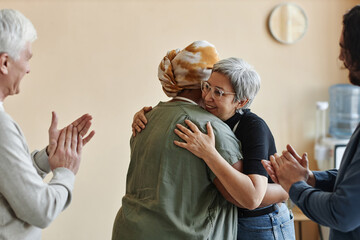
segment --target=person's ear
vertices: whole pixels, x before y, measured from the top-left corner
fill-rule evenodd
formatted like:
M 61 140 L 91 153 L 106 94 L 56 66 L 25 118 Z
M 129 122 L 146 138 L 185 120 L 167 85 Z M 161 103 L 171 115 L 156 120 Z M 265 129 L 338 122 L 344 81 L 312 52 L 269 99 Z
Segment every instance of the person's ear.
M 249 101 L 249 99 L 245 99 L 247 100 L 238 101 L 237 104 L 236 108 L 239 109 L 243 108 Z
M 4 74 L 4 75 L 8 74 L 8 67 L 9 55 L 6 53 L 1 53 L 0 56 L 0 74 Z

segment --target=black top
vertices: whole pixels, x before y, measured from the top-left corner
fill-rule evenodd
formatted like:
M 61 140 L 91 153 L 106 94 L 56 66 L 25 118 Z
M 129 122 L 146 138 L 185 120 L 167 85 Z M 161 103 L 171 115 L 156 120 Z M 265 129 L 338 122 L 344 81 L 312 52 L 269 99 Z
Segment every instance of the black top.
M 255 114 L 250 111 L 250 109 L 243 109 L 243 114 L 236 113 L 229 119 L 224 122 L 233 130 L 236 124 L 239 122 L 235 132 L 235 135 L 240 142 L 241 142 L 244 161 L 243 159 L 243 173 L 248 175 L 251 174 L 257 174 L 262 175 L 268 177 L 268 175 L 261 163 L 261 159 L 269 159 L 270 155 L 273 155 L 276 151 L 275 141 L 271 132 L 265 121 Z M 272 182 L 270 178 L 269 177 L 269 181 Z

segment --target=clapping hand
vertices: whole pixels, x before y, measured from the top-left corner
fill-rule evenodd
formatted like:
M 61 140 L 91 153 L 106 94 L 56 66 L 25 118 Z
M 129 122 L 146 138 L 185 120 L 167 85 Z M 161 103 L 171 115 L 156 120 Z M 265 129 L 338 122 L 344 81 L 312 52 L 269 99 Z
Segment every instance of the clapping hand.
M 56 113 L 52 111 L 52 121 L 49 130 L 49 144 L 47 148 L 47 152 L 49 156 L 49 162 L 51 170 L 53 170 L 59 167 L 64 167 L 69 169 L 76 174 L 79 168 L 81 157 L 82 147 L 88 143 L 91 140 L 95 133 L 96 132 L 92 131 L 84 138 L 91 126 L 91 122 L 92 118 L 89 114 L 85 114 L 66 127 L 61 130 L 57 130 L 58 119 Z
M 77 128 L 78 132 L 78 133 L 83 139 L 83 146 L 84 146 L 91 140 L 95 133 L 94 131 L 90 132 L 87 137 L 83 138 L 87 133 L 91 126 L 91 124 L 92 116 L 88 114 L 84 114 L 68 126 L 72 125 L 72 126 Z M 49 156 L 54 154 L 54 153 L 56 149 L 61 130 L 57 129 L 58 122 L 58 118 L 56 113 L 52 111 L 52 119 L 50 127 L 48 131 L 49 133 L 49 144 L 47 148 L 47 153 Z
M 283 150 L 282 155 L 276 153 L 270 157 L 270 161 L 262 160 L 262 164 L 267 171 L 269 175 L 275 183 L 279 183 L 288 193 L 292 184 L 298 181 L 308 181 L 310 175 L 312 177 L 312 173 L 308 167 L 308 162 L 307 153 L 304 153 L 301 158 L 295 150 L 291 145 L 287 145 L 287 150 Z

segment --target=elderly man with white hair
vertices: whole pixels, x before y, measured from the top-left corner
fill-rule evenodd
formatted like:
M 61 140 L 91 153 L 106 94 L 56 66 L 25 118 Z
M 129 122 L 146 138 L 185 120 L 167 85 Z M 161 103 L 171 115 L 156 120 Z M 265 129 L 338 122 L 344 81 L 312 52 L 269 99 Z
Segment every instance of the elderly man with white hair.
M 9 96 L 19 94 L 19 85 L 23 77 L 30 72 L 29 62 L 32 56 L 31 44 L 37 37 L 36 30 L 30 21 L 18 11 L 9 9 L 0 9 L 0 16 L 0 239 L 41 239 L 41 228 L 47 227 L 55 217 L 70 204 L 75 177 L 79 168 L 82 147 L 94 136 L 94 131 L 84 138 L 90 127 L 92 117 L 87 113 L 62 130 L 57 130 L 57 115 L 53 112 L 51 125 L 49 129 L 49 145 L 41 151 L 35 151 L 30 154 L 24 135 L 17 124 L 4 110 L 3 101 Z M 44 183 L 43 178 L 52 170 L 53 176 L 49 183 Z

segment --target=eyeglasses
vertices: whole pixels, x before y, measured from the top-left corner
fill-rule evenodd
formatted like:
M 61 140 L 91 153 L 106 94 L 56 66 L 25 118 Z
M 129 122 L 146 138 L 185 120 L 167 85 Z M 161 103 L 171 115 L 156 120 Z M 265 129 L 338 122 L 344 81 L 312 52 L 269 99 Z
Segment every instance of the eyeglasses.
M 223 95 L 234 95 L 237 93 L 230 92 L 226 92 L 221 89 L 217 87 L 213 87 L 206 81 L 202 81 L 201 84 L 201 90 L 206 94 L 208 94 L 209 91 L 211 91 L 211 95 L 214 99 L 219 100 L 220 100 Z

